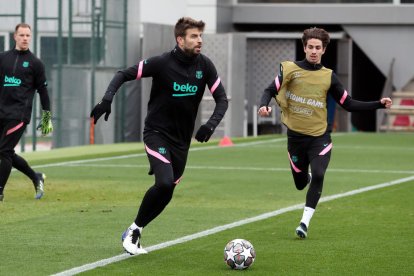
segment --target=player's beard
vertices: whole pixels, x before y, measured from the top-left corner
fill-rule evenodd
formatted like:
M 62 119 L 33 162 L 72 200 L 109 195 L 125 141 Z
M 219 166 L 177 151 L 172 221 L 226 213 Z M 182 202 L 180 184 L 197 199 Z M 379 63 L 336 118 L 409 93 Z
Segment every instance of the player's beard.
M 200 54 L 201 50 L 201 47 L 196 47 L 196 46 L 193 48 L 184 48 L 183 50 L 185 54 L 186 55 L 192 57 L 197 55 Z

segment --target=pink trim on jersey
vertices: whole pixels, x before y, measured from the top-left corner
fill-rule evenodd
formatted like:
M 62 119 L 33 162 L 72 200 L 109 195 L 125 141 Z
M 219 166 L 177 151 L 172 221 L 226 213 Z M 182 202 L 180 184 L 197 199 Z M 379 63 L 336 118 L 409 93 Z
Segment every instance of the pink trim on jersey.
M 153 150 L 152 150 L 146 145 L 145 144 L 145 148 L 148 154 L 151 155 L 165 163 L 170 163 L 170 161 L 168 160 L 163 156 L 157 152 Z
M 213 94 L 217 88 L 220 83 L 220 82 L 221 81 L 219 77 L 211 88 L 210 90 L 212 95 Z
M 332 149 L 333 145 L 331 142 L 326 148 L 325 146 L 325 149 L 319 153 L 320 157 L 322 155 L 324 155 Z
M 345 89 L 342 97 L 340 100 L 340 104 L 342 105 L 346 99 L 348 95 L 347 91 Z
M 296 167 L 291 159 L 290 153 L 288 151 L 288 156 L 292 167 L 296 173 L 298 173 L 303 172 L 298 168 Z
M 144 61 L 140 61 L 138 68 L 137 76 L 136 79 L 140 79 L 142 77 L 142 73 Z
M 182 178 L 182 175 L 181 177 L 177 179 L 174 183 L 174 184 L 178 185 L 180 182 Z
M 277 91 L 279 91 L 281 85 L 280 84 L 279 78 L 280 77 L 276 76 L 275 81 L 275 83 Z
M 21 122 L 19 124 L 12 128 L 8 130 L 7 129 L 6 136 L 16 131 L 21 128 L 24 124 L 25 123 Z

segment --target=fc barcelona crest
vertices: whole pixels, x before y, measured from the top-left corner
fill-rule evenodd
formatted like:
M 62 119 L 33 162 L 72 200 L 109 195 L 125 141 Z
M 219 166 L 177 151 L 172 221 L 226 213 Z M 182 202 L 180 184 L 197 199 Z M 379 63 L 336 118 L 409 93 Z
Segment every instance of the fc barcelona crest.
M 201 71 L 196 71 L 196 78 L 198 79 L 202 79 L 203 75 L 203 72 Z

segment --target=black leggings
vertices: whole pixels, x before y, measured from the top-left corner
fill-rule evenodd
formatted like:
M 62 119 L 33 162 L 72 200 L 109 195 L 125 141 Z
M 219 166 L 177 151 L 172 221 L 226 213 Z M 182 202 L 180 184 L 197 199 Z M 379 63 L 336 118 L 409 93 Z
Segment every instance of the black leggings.
M 14 149 L 23 134 L 26 127 L 26 124 L 23 122 L 15 120 L 0 120 L 0 194 L 2 194 L 11 172 L 12 168 L 13 158 L 14 153 L 15 155 Z
M 152 168 L 152 170 L 155 176 L 155 184 L 148 189 L 143 199 L 136 218 L 135 223 L 140 227 L 144 227 L 159 215 L 164 209 L 168 204 L 172 198 L 174 189 L 176 185 L 174 182 L 172 170 L 172 165 L 169 165 L 160 164 Z
M 188 147 L 178 147 L 170 142 L 159 133 L 146 133 L 144 136 L 144 141 L 147 154 L 150 165 L 150 174 L 154 174 L 155 178 L 155 184 L 149 188 L 145 194 L 135 220 L 135 224 L 140 227 L 144 227 L 148 224 L 160 214 L 172 199 L 173 193 L 176 186 L 179 182 L 181 178 L 185 168 L 188 152 Z
M 330 161 L 332 144 L 331 139 L 329 134 L 325 134 L 319 137 L 303 136 L 289 136 L 288 141 L 288 151 L 292 173 L 295 185 L 298 190 L 303 190 L 308 184 L 308 180 L 309 166 L 311 170 L 312 178 L 306 197 L 306 202 L 305 206 L 315 209 L 321 196 L 323 187 L 324 176 Z

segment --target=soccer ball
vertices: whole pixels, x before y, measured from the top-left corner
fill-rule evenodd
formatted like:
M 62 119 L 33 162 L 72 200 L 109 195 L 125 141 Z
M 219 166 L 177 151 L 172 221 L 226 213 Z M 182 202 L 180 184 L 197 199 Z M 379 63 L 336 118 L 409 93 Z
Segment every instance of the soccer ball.
M 227 265 L 233 269 L 241 270 L 250 267 L 253 263 L 256 257 L 256 253 L 254 249 L 252 244 L 248 241 L 244 239 L 235 239 L 229 242 L 228 242 L 224 249 L 224 260 Z

